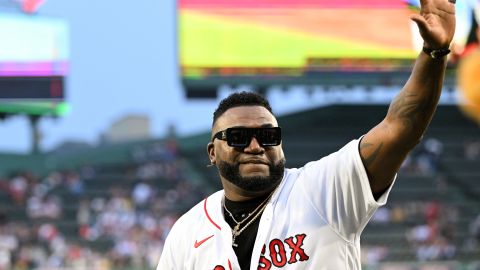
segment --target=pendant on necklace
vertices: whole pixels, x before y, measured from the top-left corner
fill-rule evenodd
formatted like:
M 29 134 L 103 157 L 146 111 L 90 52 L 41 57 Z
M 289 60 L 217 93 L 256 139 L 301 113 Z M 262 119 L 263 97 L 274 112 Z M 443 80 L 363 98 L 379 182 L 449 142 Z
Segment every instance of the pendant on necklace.
M 232 246 L 234 247 L 238 247 L 238 244 L 235 243 L 236 237 L 236 235 L 233 235 L 232 238 Z
M 235 237 L 239 235 L 239 232 L 240 224 L 237 224 L 234 228 L 232 232 L 232 233 Z
M 239 230 L 240 228 L 240 224 L 238 224 L 233 228 L 232 235 L 232 246 L 234 247 L 238 247 L 238 244 L 235 243 L 236 237 L 240 234 Z

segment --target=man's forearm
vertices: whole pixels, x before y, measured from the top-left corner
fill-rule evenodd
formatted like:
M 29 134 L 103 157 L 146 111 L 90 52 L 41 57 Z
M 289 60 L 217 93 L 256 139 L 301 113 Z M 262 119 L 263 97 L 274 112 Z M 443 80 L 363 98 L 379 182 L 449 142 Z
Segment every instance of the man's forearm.
M 412 74 L 403 89 L 391 103 L 387 116 L 387 121 L 395 125 L 401 134 L 401 142 L 407 144 L 404 146 L 414 146 L 421 138 L 424 132 L 431 120 L 434 113 L 440 97 L 444 79 L 446 66 L 446 57 L 439 59 L 434 59 L 422 52 L 419 56 L 413 69 Z

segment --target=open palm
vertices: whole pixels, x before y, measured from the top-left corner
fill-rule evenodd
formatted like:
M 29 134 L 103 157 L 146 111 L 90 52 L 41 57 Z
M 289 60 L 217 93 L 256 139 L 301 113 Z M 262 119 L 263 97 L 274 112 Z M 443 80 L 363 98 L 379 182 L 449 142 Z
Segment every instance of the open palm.
M 411 19 L 416 22 L 418 26 L 426 47 L 435 49 L 444 48 L 448 48 L 453 38 L 455 30 L 455 5 L 447 0 L 421 0 L 421 9 L 420 14 L 411 15 Z

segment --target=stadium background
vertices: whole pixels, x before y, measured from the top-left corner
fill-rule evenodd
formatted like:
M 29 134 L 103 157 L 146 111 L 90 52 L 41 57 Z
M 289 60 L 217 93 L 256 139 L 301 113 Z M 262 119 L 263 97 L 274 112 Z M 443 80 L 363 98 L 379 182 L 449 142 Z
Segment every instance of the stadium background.
M 387 104 L 406 78 L 415 50 L 413 35 L 410 49 L 406 43 L 403 53 L 383 48 L 381 59 L 373 59 L 380 47 L 362 48 L 333 40 L 331 46 L 343 46 L 344 51 L 331 50 L 332 55 L 319 55 L 308 68 L 296 66 L 295 57 L 284 56 L 266 57 L 262 66 L 256 57 L 229 59 L 230 51 L 240 49 L 229 46 L 225 58 L 219 57 L 217 65 L 202 63 L 213 59 L 192 50 L 210 53 L 208 43 L 219 35 L 199 35 L 198 29 L 187 31 L 190 20 L 201 27 L 218 26 L 200 15 L 185 18 L 181 15 L 200 10 L 216 15 L 211 9 L 220 5 L 223 16 L 238 21 L 220 0 L 200 1 L 192 0 L 171 4 L 148 3 L 141 6 L 109 3 L 75 5 L 55 3 L 51 0 L 28 16 L 38 17 L 53 15 L 69 24 L 71 57 L 66 57 L 71 69 L 59 75 L 65 80 L 63 96 L 29 99 L 27 104 L 2 98 L 0 105 L 3 120 L 2 140 L 7 150 L 24 142 L 31 143 L 29 151 L 4 150 L 0 155 L 0 269 L 154 269 L 166 235 L 179 215 L 219 187 L 215 169 L 206 167 L 205 145 L 209 140 L 208 125 L 215 105 L 219 99 L 233 90 L 252 88 L 265 94 L 271 99 L 285 133 L 284 145 L 288 167 L 297 167 L 334 151 L 353 138 L 357 138 L 381 119 L 387 110 Z M 480 247 L 480 166 L 480 142 L 478 122 L 465 115 L 459 107 L 456 66 L 460 63 L 463 48 L 452 57 L 440 107 L 422 143 L 416 147 L 403 166 L 387 206 L 380 209 L 365 230 L 362 241 L 362 259 L 365 269 L 479 269 Z M 142 64 L 149 61 L 147 54 L 158 61 L 155 46 L 165 41 L 175 48 L 158 54 L 172 60 L 161 66 Z M 386 5 L 393 11 L 411 12 L 416 4 L 400 1 L 362 1 L 374 5 Z M 23 14 L 18 1 L 1 1 L 1 14 Z M 14 121 L 21 122 L 33 138 L 7 135 Z M 158 35 L 149 19 L 169 13 L 171 19 Z M 165 106 L 171 112 L 156 111 L 138 114 L 131 102 L 141 106 Z M 82 121 L 78 113 L 94 122 L 97 117 L 108 123 L 101 132 Z M 282 45 L 285 33 L 274 33 L 264 39 Z M 330 1 L 338 13 L 340 9 L 358 1 Z M 261 8 L 272 8 L 272 3 L 290 5 L 295 1 L 256 1 L 269 4 Z M 120 66 L 134 76 L 117 76 L 115 66 Z M 313 50 L 299 46 L 278 46 L 282 50 Z M 82 129 L 93 129 L 99 139 L 93 141 Z M 96 22 L 98 27 L 119 34 L 110 36 L 95 31 Z M 183 106 L 168 106 L 167 102 L 177 103 L 171 92 L 180 97 Z M 155 94 L 149 98 L 139 88 L 150 87 Z M 243 0 L 244 16 L 254 2 Z M 147 34 L 138 37 L 133 34 L 139 25 Z M 239 37 L 234 35 L 211 44 L 222 44 Z M 476 25 L 472 20 L 468 26 L 467 36 L 474 32 Z M 249 54 L 262 44 L 242 48 Z M 298 11 L 299 6 L 282 6 L 283 10 Z M 109 56 L 95 60 L 84 53 Z M 130 43 L 123 44 L 120 35 L 126 33 Z M 153 133 L 151 123 L 162 123 Z M 117 48 L 118 54 L 108 55 L 108 50 Z M 232 67 L 228 61 L 245 61 Z M 86 101 L 79 103 L 80 95 L 77 91 L 82 92 Z M 142 43 L 147 41 L 152 40 L 147 51 Z M 4 86 L 0 91 L 4 96 L 10 89 Z M 24 1 L 23 8 L 38 1 Z M 222 55 L 214 47 L 210 55 Z M 308 5 L 328 2 L 311 0 Z M 80 64 L 84 58 L 97 61 Z M 112 80 L 127 87 L 108 84 Z M 184 88 L 172 82 L 183 81 Z M 107 98 L 97 91 L 107 91 Z M 101 114 L 110 114 L 110 118 L 102 118 Z M 70 131 L 57 133 L 56 128 Z M 177 120 L 173 115 L 187 116 Z M 7 83 L 11 77 L 3 75 Z M 191 123 L 195 128 L 184 128 Z M 121 56 L 121 62 L 112 60 Z M 115 113 L 109 107 L 119 108 Z

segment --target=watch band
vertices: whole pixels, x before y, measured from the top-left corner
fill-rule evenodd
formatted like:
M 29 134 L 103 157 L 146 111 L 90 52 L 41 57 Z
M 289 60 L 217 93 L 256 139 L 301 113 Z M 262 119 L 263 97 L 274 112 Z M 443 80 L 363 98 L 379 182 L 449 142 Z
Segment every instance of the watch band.
M 438 59 L 442 58 L 447 55 L 451 52 L 451 50 L 447 48 L 441 49 L 433 49 L 425 47 L 423 47 L 423 52 L 430 56 L 430 57 L 434 59 Z

